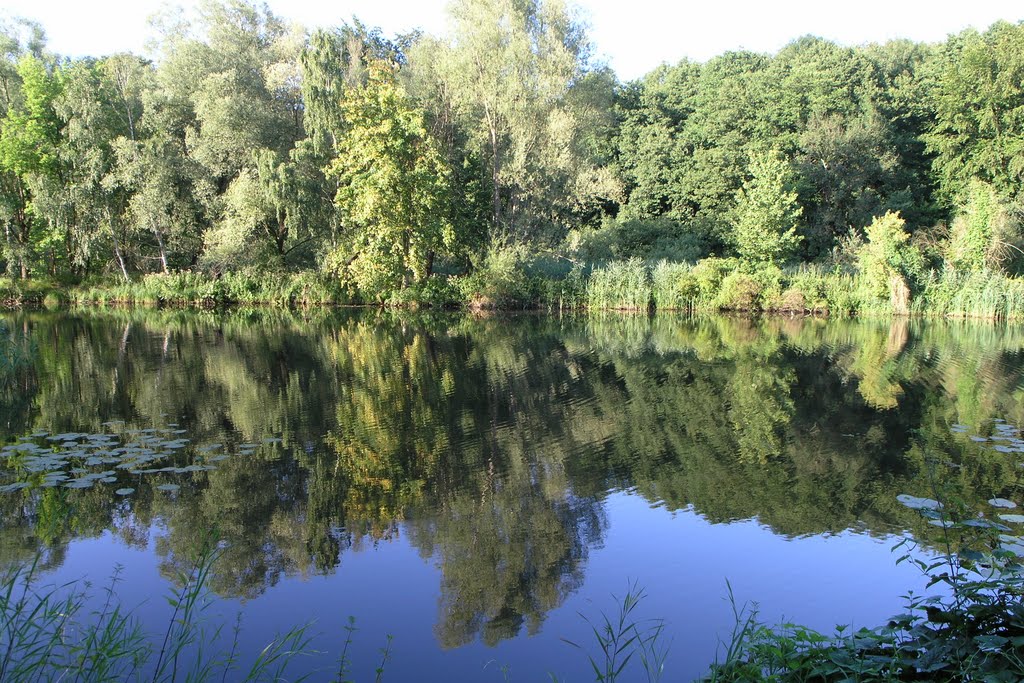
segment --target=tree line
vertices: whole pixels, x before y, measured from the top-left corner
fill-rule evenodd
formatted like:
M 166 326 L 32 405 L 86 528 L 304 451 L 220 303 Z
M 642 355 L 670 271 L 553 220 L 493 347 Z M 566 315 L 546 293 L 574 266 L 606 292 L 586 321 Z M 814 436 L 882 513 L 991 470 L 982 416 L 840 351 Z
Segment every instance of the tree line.
M 965 30 L 936 45 L 901 41 L 850 48 L 808 35 L 772 55 L 735 50 L 701 63 L 664 64 L 637 81 L 622 84 L 594 55 L 583 21 L 561 0 L 454 0 L 446 37 L 417 32 L 390 38 L 358 21 L 310 31 L 243 0 L 209 1 L 192 16 L 167 10 L 153 20 L 157 37 L 148 53 L 69 59 L 48 51 L 41 26 L 21 19 L 0 27 L 0 266 L 13 278 L 51 277 L 67 283 L 105 276 L 128 281 L 153 272 L 319 271 L 349 284 L 363 301 L 385 300 L 474 272 L 496 279 L 505 254 L 578 265 L 630 258 L 692 262 L 708 256 L 737 256 L 744 263 L 823 262 L 840 266 L 862 247 L 872 222 L 898 213 L 900 263 L 966 272 L 990 269 L 1017 274 L 1024 163 L 1024 24 L 996 23 L 985 31 Z

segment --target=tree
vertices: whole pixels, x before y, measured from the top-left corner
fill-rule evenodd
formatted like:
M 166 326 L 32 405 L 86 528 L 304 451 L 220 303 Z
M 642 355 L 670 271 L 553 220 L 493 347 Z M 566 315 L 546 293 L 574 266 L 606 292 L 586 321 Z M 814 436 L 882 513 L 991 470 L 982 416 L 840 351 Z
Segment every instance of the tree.
M 381 63 L 372 64 L 365 85 L 347 91 L 342 112 L 347 125 L 338 141 L 338 154 L 328 173 L 337 180 L 339 186 L 335 202 L 342 216 L 348 239 L 343 256 L 364 296 L 383 298 L 429 276 L 436 254 L 454 245 L 455 236 L 444 209 L 451 190 L 449 183 L 450 175 L 435 141 L 428 133 L 423 111 L 415 107 L 397 81 L 394 67 Z
M 934 99 L 935 121 L 926 138 L 929 148 L 936 156 L 934 166 L 946 200 L 951 203 L 955 198 L 964 196 L 971 179 L 977 178 L 989 183 L 1002 195 L 1012 199 L 1020 196 L 1024 181 L 1024 90 L 1020 87 L 1024 76 L 1024 25 L 998 22 L 983 34 L 970 30 L 950 39 L 946 44 L 944 58 L 938 71 Z
M 889 299 L 895 314 L 909 314 L 910 282 L 917 278 L 923 269 L 923 259 L 918 249 L 910 243 L 910 237 L 905 228 L 905 223 L 898 213 L 888 212 L 873 221 L 866 229 L 867 242 L 862 246 L 858 254 L 858 263 L 861 279 L 869 296 L 879 299 Z
M 792 190 L 791 172 L 785 159 L 777 152 L 756 154 L 751 160 L 749 170 L 752 176 L 737 194 L 737 206 L 732 219 L 732 241 L 734 247 L 742 259 L 758 263 L 778 263 L 787 259 L 795 250 L 802 238 L 796 233 L 797 223 L 802 211 L 797 202 L 797 193 Z
M 443 81 L 443 90 L 481 159 L 486 160 L 490 190 L 490 217 L 493 228 L 522 237 L 536 235 L 541 227 L 558 227 L 573 210 L 616 193 L 610 177 L 596 171 L 590 140 L 607 116 L 611 82 L 607 73 L 588 69 L 589 46 L 582 28 L 559 0 L 460 0 L 452 5 L 453 40 L 431 57 L 437 61 L 437 77 Z
M 992 186 L 979 180 L 975 180 L 970 183 L 965 203 L 952 223 L 949 239 L 946 245 L 946 259 L 949 266 L 964 273 L 986 269 L 1005 269 L 1011 262 L 1020 258 L 1021 227 L 1004 200 L 998 194 Z
M 3 178 L 3 216 L 8 227 L 6 249 L 9 262 L 17 262 L 23 279 L 28 277 L 34 249 L 33 227 L 48 217 L 37 214 L 34 199 L 41 186 L 55 178 L 59 172 L 59 148 L 61 137 L 61 123 L 54 109 L 54 104 L 62 89 L 59 77 L 37 56 L 26 53 L 17 63 L 17 73 L 21 83 L 22 96 L 20 106 L 9 109 L 0 132 L 0 174 Z

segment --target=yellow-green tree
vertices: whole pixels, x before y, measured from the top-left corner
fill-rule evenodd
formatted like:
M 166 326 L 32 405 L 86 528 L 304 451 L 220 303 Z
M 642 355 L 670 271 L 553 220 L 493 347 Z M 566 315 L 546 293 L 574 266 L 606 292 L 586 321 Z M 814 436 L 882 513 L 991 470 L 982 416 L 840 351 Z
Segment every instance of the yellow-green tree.
M 797 193 L 792 189 L 791 174 L 787 161 L 777 151 L 753 155 L 749 169 L 752 177 L 737 194 L 737 205 L 733 219 L 733 231 L 732 236 L 735 249 L 743 259 L 748 261 L 776 263 L 786 260 L 795 250 L 801 239 L 795 228 L 802 211 L 797 202 Z
M 415 106 L 398 82 L 394 68 L 384 62 L 372 63 L 365 84 L 348 90 L 343 107 L 343 115 L 347 124 L 338 142 L 338 154 L 328 170 L 339 186 L 335 199 L 347 239 L 339 255 L 365 298 L 384 299 L 430 276 L 435 256 L 453 245 L 455 236 L 445 208 L 450 195 L 450 173 L 435 141 L 428 132 L 423 111 Z

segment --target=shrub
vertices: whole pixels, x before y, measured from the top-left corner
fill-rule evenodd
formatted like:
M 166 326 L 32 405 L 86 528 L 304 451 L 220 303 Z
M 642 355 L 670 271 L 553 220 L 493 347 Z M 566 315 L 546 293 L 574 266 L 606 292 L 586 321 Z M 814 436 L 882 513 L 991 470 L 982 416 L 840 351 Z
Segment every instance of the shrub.
M 909 313 L 908 301 L 910 288 L 924 272 L 924 260 L 918 249 L 909 243 L 910 236 L 904 229 L 905 221 L 895 212 L 888 212 L 883 216 L 875 219 L 866 230 L 868 240 L 858 253 L 859 281 L 865 298 L 880 301 L 888 299 L 894 312 Z
M 979 180 L 974 180 L 969 187 L 967 199 L 958 216 L 954 219 L 946 249 L 946 261 L 951 268 L 963 272 L 977 271 L 986 269 L 1007 270 L 1020 254 L 1021 233 L 1019 223 L 1012 217 L 1010 209 L 992 186 Z
M 471 273 L 458 279 L 456 285 L 463 301 L 473 308 L 528 308 L 536 303 L 536 289 L 534 281 L 525 273 L 527 254 L 524 246 L 498 243 L 491 245 L 483 257 Z
M 762 284 L 753 276 L 745 272 L 737 271 L 725 277 L 715 303 L 717 308 L 727 310 L 750 311 L 759 310 L 761 306 Z

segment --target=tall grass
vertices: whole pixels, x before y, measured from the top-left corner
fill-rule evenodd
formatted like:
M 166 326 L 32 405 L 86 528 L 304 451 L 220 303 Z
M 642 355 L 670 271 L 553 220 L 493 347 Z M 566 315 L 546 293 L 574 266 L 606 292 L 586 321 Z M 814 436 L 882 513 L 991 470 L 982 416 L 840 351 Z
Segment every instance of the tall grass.
M 927 315 L 938 315 L 957 318 L 988 318 L 1012 320 L 1024 319 L 1024 280 L 1010 277 L 994 271 L 986 270 L 968 273 L 958 273 L 954 271 L 946 271 L 941 274 L 932 272 L 927 275 L 922 287 L 922 294 L 914 303 L 915 312 Z
M 454 277 L 436 276 L 393 297 L 389 305 L 507 309 L 537 308 L 647 311 L 651 309 L 696 312 L 738 311 L 829 314 L 835 316 L 893 316 L 893 301 L 880 293 L 878 284 L 851 266 L 828 268 L 815 263 L 786 268 L 746 263 L 737 259 L 709 257 L 692 264 L 668 261 L 647 262 L 635 257 L 594 266 L 530 254 L 521 246 L 491 249 L 471 273 Z M 22 280 L 0 279 L 0 306 L 43 305 L 54 308 L 67 300 L 77 304 L 117 304 L 214 308 L 229 305 L 292 307 L 359 303 L 359 295 L 337 279 L 312 271 L 293 273 L 231 272 L 218 277 L 184 270 L 169 274 L 149 274 L 134 282 L 112 282 L 67 288 L 51 280 Z M 1024 320 L 1024 279 L 989 270 L 962 273 L 949 269 L 923 272 L 910 282 L 910 311 L 914 316 Z
M 639 259 L 633 258 L 625 261 L 615 261 L 593 271 L 587 285 L 587 303 L 590 308 L 616 310 L 648 310 L 651 305 L 652 288 L 649 270 L 645 263 Z
M 285 307 L 350 303 L 352 298 L 339 281 L 316 272 L 284 273 L 264 273 L 249 271 L 226 273 L 219 277 L 191 271 L 183 271 L 167 274 L 147 274 L 137 281 L 125 282 L 73 289 L 69 297 L 77 304 L 112 304 L 173 305 L 212 307 L 233 304 L 269 305 Z
M 250 663 L 241 662 L 237 656 L 240 622 L 236 622 L 232 646 L 227 653 L 210 649 L 220 639 L 221 627 L 209 628 L 203 613 L 212 602 L 206 586 L 218 553 L 211 544 L 197 558 L 189 571 L 180 577 L 182 587 L 167 599 L 174 610 L 163 634 L 155 639 L 143 631 L 138 619 L 121 605 L 116 594 L 121 571 L 117 569 L 104 591 L 102 606 L 87 613 L 89 595 L 77 585 L 47 586 L 41 584 L 37 564 L 9 569 L 0 578 L 0 679 L 6 682 L 71 680 L 78 681 L 150 680 L 156 683 L 215 681 L 284 680 L 295 659 L 311 652 L 308 625 L 297 626 L 276 637 Z M 306 678 L 289 676 L 287 680 L 299 681 Z M 347 670 L 344 660 L 340 671 Z
M 603 612 L 599 621 L 595 623 L 585 616 L 580 615 L 590 626 L 597 652 L 587 656 L 597 683 L 611 683 L 621 680 L 637 680 L 638 672 L 628 668 L 631 661 L 638 662 L 648 683 L 660 681 L 665 672 L 665 664 L 671 645 L 664 642 L 665 623 L 661 620 L 640 621 L 634 612 L 646 596 L 645 591 L 634 582 L 621 599 L 616 598 L 617 611 L 611 616 Z M 563 638 L 564 642 L 584 652 L 588 649 L 580 644 Z

